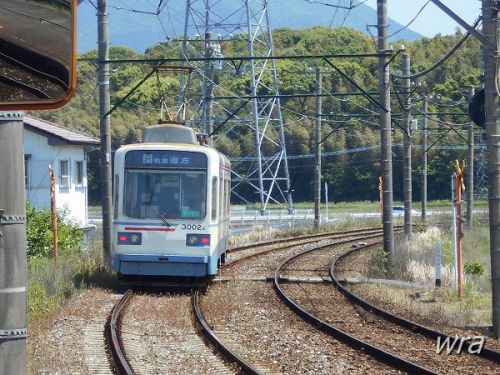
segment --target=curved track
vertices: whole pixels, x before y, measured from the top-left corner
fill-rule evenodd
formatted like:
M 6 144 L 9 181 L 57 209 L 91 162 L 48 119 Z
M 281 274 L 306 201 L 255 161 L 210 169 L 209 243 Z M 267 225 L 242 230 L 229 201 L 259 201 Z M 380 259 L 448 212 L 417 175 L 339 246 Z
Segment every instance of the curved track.
M 434 340 L 440 339 L 442 340 L 449 338 L 454 341 L 455 338 L 446 334 L 422 325 L 418 323 L 405 319 L 371 303 L 351 292 L 348 288 L 344 287 L 340 281 L 335 276 L 335 268 L 338 262 L 357 251 L 364 250 L 367 246 L 363 246 L 349 251 L 340 256 L 333 261 L 329 271 L 330 276 L 338 290 L 339 290 L 351 301 L 361 306 L 365 309 L 378 315 L 413 332 L 421 334 Z M 485 347 L 477 355 L 492 361 L 500 365 L 500 352 Z M 466 341 L 464 343 L 464 347 L 467 351 L 472 342 Z
M 122 374 L 134 374 L 136 373 L 128 359 L 124 349 L 124 345 L 121 340 L 120 331 L 122 321 L 122 317 L 134 293 L 130 289 L 114 307 L 110 316 L 106 329 L 106 336 L 109 350 L 113 358 L 112 362 L 116 372 Z M 231 266 L 249 259 L 256 256 L 261 256 L 273 251 L 295 246 L 306 243 L 316 242 L 322 239 L 332 239 L 341 238 L 347 236 L 356 236 L 362 233 L 373 232 L 378 236 L 381 231 L 377 229 L 364 229 L 343 233 L 335 233 L 317 234 L 299 237 L 294 239 L 282 239 L 250 245 L 243 246 L 231 249 L 231 253 L 242 252 L 249 249 L 262 248 L 263 250 L 242 257 L 230 263 Z M 224 357 L 228 361 L 233 363 L 245 373 L 254 374 L 263 374 L 259 369 L 246 361 L 234 350 L 217 337 L 204 318 L 202 312 L 199 302 L 199 291 L 192 291 L 192 306 L 197 323 L 205 337 Z M 286 243 L 286 247 L 282 245 Z
M 207 339 L 224 355 L 226 359 L 237 364 L 246 374 L 253 374 L 258 375 L 262 374 L 257 368 L 246 361 L 240 356 L 232 349 L 226 345 L 216 335 L 205 320 L 203 316 L 199 302 L 199 292 L 195 291 L 192 298 L 193 304 L 193 308 L 195 312 L 197 322 L 201 328 L 202 331 Z
M 118 374 L 132 375 L 141 372 L 134 370 L 127 356 L 120 332 L 124 313 L 132 298 L 133 294 L 132 290 L 128 290 L 123 296 L 113 309 L 106 327 L 106 336 L 109 350 L 112 356 L 113 367 Z M 236 354 L 237 353 L 217 338 L 203 317 L 199 304 L 199 292 L 194 290 L 191 294 L 192 306 L 196 320 L 200 327 L 202 333 L 224 357 L 228 361 L 233 363 L 245 373 L 250 374 L 261 374 L 261 372 Z
M 1 97 L 9 95 L 15 98 L 26 100 L 31 97 L 49 99 L 62 98 L 68 89 L 68 84 L 64 79 L 60 78 L 61 74 L 57 71 L 52 72 L 50 65 L 43 59 L 35 60 L 39 62 L 38 66 L 42 68 L 35 68 L 33 63 L 30 59 L 30 56 L 24 56 L 14 57 L 0 51 L 0 83 L 4 91 Z
M 263 256 L 274 251 L 287 249 L 295 246 L 313 243 L 314 248 L 298 253 L 281 262 L 274 272 L 274 288 L 282 300 L 295 312 L 319 329 L 354 348 L 371 356 L 381 363 L 384 363 L 396 369 L 412 373 L 431 374 L 435 371 L 398 356 L 370 342 L 364 341 L 342 329 L 333 326 L 325 320 L 311 314 L 288 296 L 281 285 L 284 280 L 281 276 L 282 272 L 286 265 L 299 257 L 317 250 L 343 245 L 345 250 L 345 246 L 350 243 L 379 238 L 382 234 L 380 230 L 360 230 L 344 233 L 333 233 L 305 236 L 293 239 L 283 239 L 251 245 L 242 246 L 231 249 L 231 253 L 238 254 L 238 258 L 225 265 L 223 269 L 234 267 L 257 256 Z M 220 326 L 214 331 L 204 318 L 200 304 L 200 294 L 197 290 L 191 293 L 191 305 L 200 331 L 212 345 L 229 363 L 233 363 L 233 369 L 239 368 L 243 373 L 260 374 L 267 371 L 264 364 L 259 362 L 260 366 L 250 363 L 248 357 L 239 344 L 237 349 L 230 347 L 213 332 L 221 330 Z M 445 337 L 442 333 L 436 332 L 412 322 L 404 320 L 370 304 L 349 292 L 334 276 L 336 262 L 355 251 L 365 247 L 360 247 L 336 257 L 329 270 L 330 274 L 336 285 L 351 301 L 362 306 L 369 311 L 381 315 L 387 320 L 430 338 Z M 108 325 L 108 343 L 114 359 L 115 367 L 120 374 L 135 374 L 126 358 L 116 330 L 121 324 L 120 315 L 128 302 L 128 292 L 114 309 Z M 489 360 L 499 363 L 499 353 L 485 348 L 482 355 Z M 324 239 L 333 239 L 334 243 L 325 244 Z M 328 266 L 324 267 L 326 276 Z
M 284 268 L 291 262 L 304 255 L 333 245 L 327 245 L 314 248 L 292 256 L 282 262 L 276 269 L 274 277 L 274 286 L 276 291 L 282 300 L 295 312 L 305 320 L 312 324 L 323 332 L 332 336 L 346 343 L 356 349 L 364 351 L 379 360 L 393 367 L 403 371 L 415 374 L 435 374 L 434 372 L 377 347 L 369 343 L 359 339 L 352 335 L 336 327 L 317 317 L 303 308 L 290 297 L 285 292 L 281 284 L 281 274 Z M 380 235 L 370 235 L 362 239 L 364 240 L 375 237 L 380 237 Z M 353 242 L 352 240 L 346 240 L 335 245 Z M 353 241 L 359 241 L 359 239 L 357 239 Z
M 121 341 L 119 333 L 119 328 L 121 321 L 121 317 L 124 310 L 132 297 L 132 290 L 128 290 L 114 307 L 111 313 L 110 318 L 105 331 L 109 349 L 113 358 L 113 363 L 116 370 L 119 374 L 124 374 L 131 375 L 135 373 L 126 358 Z
M 345 233 L 331 233 L 310 235 L 294 239 L 285 239 L 266 242 L 251 246 L 243 246 L 233 249 L 232 252 L 245 252 L 245 250 L 253 249 L 252 253 L 242 257 L 229 263 L 222 269 L 223 271 L 233 267 L 237 269 L 244 265 L 249 259 L 262 256 L 268 256 L 269 253 L 276 251 L 276 255 L 281 258 L 284 251 L 298 251 L 293 249 L 303 245 L 314 244 L 321 244 L 320 247 L 330 247 L 334 245 L 345 244 L 356 242 L 369 238 L 380 238 L 383 232 L 379 229 L 362 229 Z M 251 372 L 251 373 L 268 372 L 274 372 L 276 368 L 272 369 L 272 365 L 268 365 L 263 356 L 254 354 L 250 355 L 249 349 L 244 345 L 238 345 L 238 348 L 241 354 L 245 353 L 245 358 L 252 358 L 250 362 L 257 361 L 251 366 L 255 368 Z M 410 368 L 413 373 L 432 373 L 415 365 L 409 366 L 405 364 L 404 368 Z M 243 276 L 242 281 L 246 280 L 250 282 L 259 281 L 265 281 L 262 277 L 254 279 L 253 278 L 247 279 L 242 272 L 238 271 L 234 274 Z M 346 354 L 346 356 L 353 355 L 361 357 L 358 359 L 364 363 L 370 357 L 365 354 L 356 354 L 355 351 L 350 354 Z M 305 331 L 301 331 L 305 328 L 295 327 L 300 331 L 297 331 L 297 335 L 311 335 Z M 358 350 L 370 352 L 366 345 L 354 347 Z M 384 363 L 391 363 L 391 366 L 394 366 L 393 362 L 380 360 L 380 358 L 376 358 L 376 360 L 372 359 L 373 362 Z M 234 337 L 229 337 L 226 333 L 222 333 L 222 337 L 230 341 L 234 341 Z M 220 324 L 226 324 L 211 320 L 214 326 L 220 327 Z M 283 342 L 283 338 L 279 337 L 275 338 L 280 342 Z M 260 269 L 265 272 L 265 267 L 256 266 Z M 216 342 L 222 342 L 222 339 L 216 338 Z M 267 309 L 263 305 L 264 310 L 260 310 L 261 314 Z M 284 315 L 280 317 L 282 322 L 285 319 Z M 240 276 L 236 276 L 236 281 L 240 280 Z M 267 332 L 267 328 L 259 327 L 260 330 L 261 328 Z M 322 240 L 331 240 L 325 245 L 325 241 Z M 256 251 L 255 247 L 260 247 L 260 249 Z M 248 306 L 248 301 L 243 304 Z M 376 371 L 380 371 L 380 367 L 378 367 Z M 287 371 L 283 367 L 281 371 Z M 293 322 L 290 327 L 295 326 Z M 299 358 L 303 355 L 301 354 L 297 356 Z M 335 358 L 332 363 L 337 362 Z M 273 254 L 274 259 L 279 259 L 274 256 Z M 247 332 L 252 335 L 251 331 Z M 253 348 L 251 352 L 255 352 Z M 278 351 L 274 354 L 278 355 Z M 231 327 L 232 322 L 228 327 Z M 334 352 L 336 353 L 339 347 Z M 235 280 L 231 278 L 228 280 Z M 232 304 L 228 301 L 229 305 Z M 404 366 L 398 366 L 402 368 Z

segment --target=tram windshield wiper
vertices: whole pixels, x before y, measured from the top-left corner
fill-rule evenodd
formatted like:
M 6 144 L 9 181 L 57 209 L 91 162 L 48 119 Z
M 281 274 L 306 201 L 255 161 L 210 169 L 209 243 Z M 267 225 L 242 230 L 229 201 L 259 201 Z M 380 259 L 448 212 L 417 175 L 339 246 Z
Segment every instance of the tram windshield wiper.
M 169 227 L 171 226 L 171 225 L 161 213 L 159 216 L 165 224 Z

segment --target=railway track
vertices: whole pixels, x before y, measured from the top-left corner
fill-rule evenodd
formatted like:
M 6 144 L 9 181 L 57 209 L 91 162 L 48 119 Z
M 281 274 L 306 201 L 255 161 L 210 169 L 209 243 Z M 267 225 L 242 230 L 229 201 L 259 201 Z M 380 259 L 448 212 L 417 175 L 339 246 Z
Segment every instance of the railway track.
M 197 364 L 193 362 L 205 363 L 203 373 L 232 374 L 236 372 L 212 352 L 199 335 L 191 319 L 183 319 L 184 315 L 191 316 L 190 307 L 197 316 L 197 320 L 203 322 L 203 318 L 197 306 L 197 292 L 192 292 L 182 295 L 168 296 L 157 293 L 136 294 L 130 289 L 115 306 L 113 310 L 106 328 L 106 334 L 109 350 L 113 358 L 112 363 L 116 373 L 130 375 L 135 374 L 172 373 L 186 373 L 189 368 Z M 171 314 L 167 313 L 175 311 L 181 315 L 180 320 L 171 319 Z M 231 352 L 229 348 L 218 346 L 219 351 Z M 159 317 L 158 310 L 166 315 L 163 320 Z M 154 315 L 149 323 L 149 314 Z
M 135 349 L 128 349 L 130 344 L 123 340 L 121 331 L 123 330 L 125 310 L 129 308 L 133 295 L 133 291 L 128 291 L 119 302 L 115 305 L 106 328 L 106 334 L 108 342 L 108 346 L 113 357 L 114 367 L 119 374 L 134 374 L 134 360 L 129 359 L 132 355 L 129 354 Z M 210 341 L 215 349 L 222 354 L 227 361 L 234 363 L 233 368 L 238 370 L 234 371 L 255 374 L 261 374 L 266 372 L 264 366 L 254 365 L 250 363 L 233 348 L 229 345 L 225 344 L 223 340 L 218 339 L 215 333 L 208 324 L 203 316 L 199 300 L 199 291 L 194 291 L 191 297 L 191 306 L 198 325 L 200 326 L 200 331 L 205 335 L 206 340 Z M 267 253 L 285 248 L 289 248 L 314 241 L 339 238 L 346 235 L 341 233 L 336 233 L 332 234 L 305 236 L 294 240 L 286 246 L 283 245 L 287 240 L 280 240 L 259 244 L 263 249 L 257 253 L 261 256 Z M 232 265 L 241 264 L 256 256 L 255 254 L 246 255 L 230 263 Z M 251 248 L 247 246 L 232 249 L 233 253 L 239 253 Z M 141 369 L 141 373 L 148 364 L 137 362 L 136 367 Z M 213 354 L 208 348 L 204 348 L 208 356 L 213 356 Z M 357 235 L 364 231 L 355 231 L 350 235 Z
M 16 59 L 6 54 L 0 52 L 0 83 L 4 89 L 2 96 L 9 95 L 17 97 L 22 96 L 24 101 L 28 98 L 42 98 L 46 99 L 63 97 L 68 87 L 68 83 L 64 81 L 55 75 L 27 64 L 20 59 Z
M 282 279 L 281 275 L 287 266 L 298 259 L 310 253 L 332 247 L 330 246 L 320 246 L 292 256 L 283 261 L 276 269 L 274 277 L 274 286 L 281 299 L 295 312 L 301 317 L 315 326 L 321 331 L 344 342 L 358 350 L 362 350 L 387 364 L 405 372 L 419 374 L 434 374 L 434 372 L 398 356 L 360 339 L 351 334 L 320 318 L 311 312 L 304 308 L 288 294 L 282 284 Z
M 382 234 L 380 230 L 359 230 L 348 233 L 333 233 L 305 236 L 291 240 L 285 239 L 261 243 L 254 247 L 245 245 L 231 249 L 231 259 L 222 269 L 221 274 L 208 289 L 206 295 L 196 291 L 187 296 L 171 296 L 170 304 L 176 304 L 175 299 L 188 298 L 190 302 L 178 308 L 185 314 L 193 315 L 199 328 L 195 329 L 195 323 L 183 334 L 193 338 L 193 342 L 185 345 L 177 341 L 164 347 L 173 352 L 181 347 L 184 351 L 193 353 L 193 346 L 206 363 L 213 361 L 219 363 L 217 373 L 242 373 L 257 374 L 298 371 L 297 367 L 289 366 L 281 363 L 281 357 L 288 358 L 281 350 L 295 350 L 302 367 L 321 372 L 383 373 L 402 372 L 429 374 L 445 372 L 438 368 L 410 360 L 408 356 L 395 354 L 378 343 L 371 342 L 369 330 L 364 335 L 354 334 L 344 327 L 332 326 L 332 318 L 310 312 L 318 309 L 319 301 L 315 300 L 307 307 L 302 306 L 303 299 L 298 304 L 290 294 L 294 295 L 293 288 L 301 288 L 308 285 L 306 302 L 314 300 L 314 289 L 319 286 L 324 289 L 320 292 L 324 297 L 326 288 L 335 292 L 329 274 L 334 275 L 335 263 L 330 260 L 326 266 L 318 266 L 319 256 L 312 255 L 336 246 L 335 262 L 351 253 L 348 246 L 361 241 L 376 241 Z M 120 333 L 108 333 L 110 350 L 117 349 L 122 354 L 113 354 L 115 367 L 120 374 L 134 374 L 133 365 L 140 369 L 137 373 L 154 373 L 155 367 L 136 359 L 142 356 L 133 352 L 137 349 L 128 349 L 131 343 L 119 343 Z M 365 304 L 366 312 L 359 307 L 364 304 L 353 296 L 347 304 L 359 315 L 361 324 L 370 326 L 380 323 L 370 316 L 376 307 Z M 269 306 L 265 305 L 272 299 L 280 298 L 306 321 L 314 325 L 303 326 L 274 302 Z M 251 321 L 244 309 L 255 310 L 252 319 L 262 320 L 242 335 L 238 322 Z M 291 266 L 307 255 L 317 259 L 312 267 L 315 275 L 308 275 L 311 267 Z M 221 309 L 238 311 L 242 320 L 221 319 Z M 142 328 L 128 324 L 125 330 L 137 342 L 137 336 L 150 336 L 139 333 Z M 239 288 L 250 295 L 248 301 L 233 301 L 232 297 Z M 109 320 L 108 328 L 123 329 L 123 319 L 118 316 Z M 406 334 L 425 336 L 425 333 L 415 332 L 415 323 L 396 323 L 405 326 Z M 349 291 L 334 277 L 341 292 L 336 292 L 345 301 Z M 295 343 L 268 328 L 269 323 L 285 335 L 295 335 Z M 115 309 L 122 312 L 130 302 L 130 296 Z M 326 298 L 322 305 L 337 306 L 338 300 L 333 301 Z M 156 297 L 150 296 L 151 300 L 147 303 L 141 302 L 140 306 L 157 303 Z M 431 342 L 427 336 L 427 344 L 435 353 L 435 341 Z M 491 359 L 487 353 L 485 361 L 495 361 L 496 351 Z M 380 319 L 394 324 L 397 318 Z M 273 280 L 274 295 L 269 283 L 261 282 Z M 136 353 L 151 351 L 143 346 Z M 385 326 L 386 332 L 393 332 L 395 328 Z M 314 351 L 313 359 L 304 348 Z M 263 259 L 273 259 L 268 266 Z M 275 359 L 269 352 L 274 352 L 280 360 Z M 282 342 L 278 350 L 274 341 Z M 319 326 L 323 333 L 314 333 Z M 294 276 L 290 270 L 295 270 L 299 274 Z M 265 306 L 260 310 L 253 304 Z M 275 316 L 276 322 L 272 321 L 271 316 Z M 142 371 L 147 367 L 151 371 Z M 200 339 L 199 333 L 205 337 Z
M 304 319 L 355 347 L 360 348 L 387 363 L 408 373 L 494 373 L 499 360 L 499 353 L 486 349 L 479 355 L 464 354 L 460 356 L 439 355 L 436 351 L 436 340 L 439 335 L 442 339 L 447 336 L 412 322 L 404 321 L 386 311 L 381 312 L 377 315 L 373 314 L 378 308 L 354 296 L 333 276 L 335 263 L 347 255 L 333 256 L 334 260 L 332 265 L 320 266 L 318 261 L 314 270 L 322 274 L 329 271 L 337 286 L 345 294 L 331 293 L 331 285 L 302 285 L 298 284 L 285 286 L 281 279 L 284 272 L 290 275 L 298 272 L 304 277 L 303 264 L 315 264 L 312 252 L 325 250 L 319 247 L 287 258 L 277 269 L 275 275 L 275 288 L 287 305 Z M 343 296 L 348 294 L 348 300 L 357 303 L 352 305 L 348 304 Z M 348 254 L 371 245 L 366 245 L 345 253 Z M 336 306 L 335 312 L 328 306 Z M 394 322 L 399 325 L 394 328 Z M 314 253 L 314 258 L 319 256 Z
M 356 252 L 364 249 L 364 247 L 359 247 L 349 251 L 334 259 L 329 269 L 329 273 L 330 277 L 339 291 L 347 298 L 354 303 L 373 313 L 382 317 L 383 318 L 409 330 L 427 337 L 435 341 L 439 338 L 443 341 L 447 339 L 454 339 L 454 337 L 450 336 L 445 333 L 438 331 L 420 324 L 401 317 L 373 304 L 351 292 L 335 275 L 335 270 L 338 263 Z M 486 347 L 485 347 L 476 355 L 492 361 L 500 365 L 500 352 Z M 472 343 L 469 341 L 464 341 L 464 349 L 468 351 Z
M 123 312 L 130 301 L 133 294 L 132 290 L 128 290 L 113 308 L 109 320 L 105 329 L 105 333 L 109 349 L 112 356 L 112 363 L 119 374 L 126 374 L 130 375 L 135 373 L 131 366 L 126 357 L 119 332 Z
M 315 328 L 300 322 L 288 308 L 283 305 L 273 291 L 270 283 L 261 284 L 271 279 L 270 275 L 283 255 L 300 252 L 305 247 L 330 246 L 334 244 L 355 242 L 367 237 L 380 237 L 383 233 L 379 230 L 359 230 L 348 233 L 339 233 L 307 236 L 290 241 L 282 240 L 262 244 L 260 249 L 231 262 L 222 270 L 222 275 L 219 281 L 229 281 L 224 284 L 217 284 L 209 288 L 203 302 L 204 311 L 208 311 L 209 323 L 220 341 L 232 344 L 238 343 L 239 354 L 248 362 L 252 363 L 254 368 L 264 373 L 293 373 L 302 368 L 315 372 L 384 373 L 398 372 L 363 353 L 348 347 L 324 334 L 318 334 Z M 229 307 L 238 309 L 241 318 L 231 316 L 220 319 L 214 315 L 214 298 L 222 298 Z M 236 302 L 232 300 L 232 290 L 239 288 L 245 289 L 245 294 L 252 294 L 247 302 L 240 296 L 235 298 L 240 306 L 233 306 Z M 244 310 L 255 309 L 255 303 L 262 303 L 262 309 L 257 308 L 255 313 L 248 315 Z M 259 321 L 241 334 L 242 326 L 251 325 L 248 321 L 253 319 Z M 236 251 L 243 252 L 249 250 L 246 245 Z M 260 342 L 258 350 L 254 345 L 250 342 Z M 280 362 L 272 358 L 279 357 Z

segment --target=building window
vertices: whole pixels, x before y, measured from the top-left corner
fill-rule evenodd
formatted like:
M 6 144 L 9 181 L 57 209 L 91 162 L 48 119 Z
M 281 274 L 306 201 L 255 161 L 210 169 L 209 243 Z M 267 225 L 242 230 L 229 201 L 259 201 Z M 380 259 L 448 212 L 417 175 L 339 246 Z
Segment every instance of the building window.
M 69 187 L 70 181 L 69 168 L 69 164 L 68 160 L 61 160 L 60 163 L 60 187 Z
M 25 189 L 29 190 L 30 188 L 30 161 L 31 155 L 27 154 L 25 155 L 24 156 L 24 179 Z
M 83 184 L 83 161 L 75 161 L 76 182 L 75 180 L 75 182 L 77 186 L 82 186 Z

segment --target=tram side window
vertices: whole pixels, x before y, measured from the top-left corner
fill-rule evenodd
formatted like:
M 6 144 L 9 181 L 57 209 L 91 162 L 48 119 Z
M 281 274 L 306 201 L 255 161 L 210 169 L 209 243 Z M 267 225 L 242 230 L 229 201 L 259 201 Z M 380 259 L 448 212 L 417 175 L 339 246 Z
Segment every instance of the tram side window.
M 224 187 L 224 182 L 223 178 L 220 178 L 219 181 L 220 181 L 219 192 L 219 218 L 221 218 L 225 216 L 224 205 L 224 191 L 225 185 Z
M 212 180 L 212 207 L 211 216 L 212 220 L 216 220 L 217 218 L 217 177 L 213 177 Z
M 225 201 L 226 205 L 225 210 L 226 208 L 226 214 L 228 218 L 230 214 L 230 180 L 228 179 L 225 180 L 226 188 L 225 190 L 226 194 Z
M 114 219 L 116 220 L 118 217 L 118 207 L 119 187 L 119 175 L 117 174 L 115 174 L 114 179 L 114 196 L 113 200 L 114 200 L 113 204 L 114 208 Z

